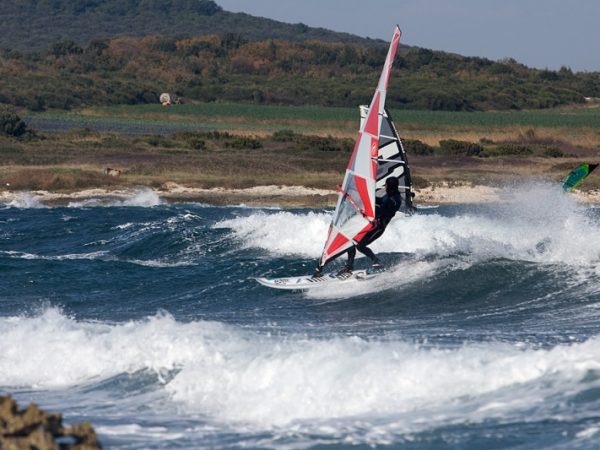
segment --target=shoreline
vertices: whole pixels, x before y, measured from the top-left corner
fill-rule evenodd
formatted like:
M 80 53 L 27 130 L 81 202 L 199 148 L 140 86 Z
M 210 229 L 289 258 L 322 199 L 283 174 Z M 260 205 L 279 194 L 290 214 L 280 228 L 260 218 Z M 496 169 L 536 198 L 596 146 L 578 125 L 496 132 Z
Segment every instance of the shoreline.
M 4 190 L 0 191 L 0 203 L 7 205 L 17 205 L 29 201 L 48 206 L 66 206 L 73 203 L 85 205 L 102 204 L 120 202 L 126 205 L 128 201 L 135 197 L 147 197 L 145 203 L 151 204 L 195 202 L 218 206 L 237 205 L 242 204 L 255 207 L 322 208 L 335 206 L 338 195 L 337 191 L 296 186 L 283 186 L 271 185 L 240 189 L 233 189 L 218 187 L 209 189 L 188 187 L 172 182 L 167 182 L 159 188 L 152 188 L 145 186 L 123 189 L 112 189 L 98 188 L 69 192 L 51 192 L 42 190 L 32 191 L 14 191 Z M 424 206 L 452 204 L 474 204 L 501 201 L 507 189 L 483 185 L 478 185 L 441 183 L 422 189 L 415 189 L 415 204 Z M 570 193 L 578 201 L 589 204 L 600 204 L 600 191 L 596 190 L 584 192 L 576 190 Z

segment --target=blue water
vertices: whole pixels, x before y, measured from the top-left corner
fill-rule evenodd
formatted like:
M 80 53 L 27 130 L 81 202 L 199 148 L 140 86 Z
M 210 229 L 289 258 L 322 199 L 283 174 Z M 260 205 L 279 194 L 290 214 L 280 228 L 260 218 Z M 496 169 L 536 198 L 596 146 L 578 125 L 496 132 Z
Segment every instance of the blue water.
M 600 447 L 600 211 L 577 203 L 552 185 L 534 184 L 509 189 L 503 200 L 495 204 L 443 206 L 396 218 L 374 247 L 389 270 L 374 280 L 352 282 L 302 293 L 271 290 L 257 284 L 251 277 L 311 273 L 323 243 L 332 211 L 267 209 L 164 203 L 152 192 L 139 193 L 124 201 L 74 203 L 65 207 L 46 207 L 28 193 L 0 209 L 0 393 L 10 393 L 23 406 L 32 400 L 47 410 L 63 412 L 66 424 L 91 420 L 105 448 L 283 448 L 530 449 L 592 449 Z

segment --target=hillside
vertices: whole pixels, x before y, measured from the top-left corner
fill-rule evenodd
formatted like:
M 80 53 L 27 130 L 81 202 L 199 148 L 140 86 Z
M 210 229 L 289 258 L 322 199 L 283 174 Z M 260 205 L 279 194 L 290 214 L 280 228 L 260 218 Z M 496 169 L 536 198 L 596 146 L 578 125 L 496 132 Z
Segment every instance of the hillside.
M 0 76 L 3 83 L 0 102 L 36 111 L 52 108 L 67 109 L 98 105 L 156 103 L 161 92 L 168 92 L 188 103 L 221 101 L 263 104 L 354 106 L 368 101 L 384 60 L 387 43 L 298 24 L 294 25 L 222 10 L 214 1 L 206 0 L 4 0 L 0 15 L 4 26 L 0 29 Z M 574 73 L 567 67 L 557 71 L 531 69 L 513 60 L 494 61 L 412 47 L 401 47 L 392 76 L 387 104 L 393 108 L 455 111 L 540 109 L 585 102 L 585 97 L 600 98 L 600 73 Z
M 104 39 L 116 36 L 143 36 L 155 34 L 182 37 L 234 32 L 247 40 L 277 39 L 299 41 L 314 40 L 351 43 L 365 45 L 384 45 L 383 41 L 366 39 L 344 33 L 309 27 L 303 24 L 288 24 L 269 19 L 225 11 L 211 0 L 9 0 L 3 0 L 0 10 L 0 48 L 15 49 L 23 51 L 44 50 L 58 40 L 69 40 L 83 46 L 93 39 Z
M 69 40 L 56 42 L 48 51 L 38 53 L 0 52 L 0 76 L 4 85 L 0 95 L 0 102 L 36 111 L 52 108 L 66 109 L 95 105 L 157 103 L 160 92 L 169 92 L 186 103 L 222 101 L 264 104 L 351 106 L 368 102 L 385 58 L 385 47 L 373 47 L 317 41 L 295 42 L 279 40 L 248 41 L 236 34 L 179 38 L 155 35 L 144 37 L 119 37 L 108 40 L 94 40 L 83 47 Z M 573 73 L 566 68 L 556 72 L 530 69 L 513 61 L 494 62 L 483 58 L 470 58 L 422 49 L 403 49 L 396 61 L 392 75 L 387 103 L 391 108 L 459 111 L 525 109 L 545 108 L 584 102 L 585 97 L 600 97 L 600 73 Z

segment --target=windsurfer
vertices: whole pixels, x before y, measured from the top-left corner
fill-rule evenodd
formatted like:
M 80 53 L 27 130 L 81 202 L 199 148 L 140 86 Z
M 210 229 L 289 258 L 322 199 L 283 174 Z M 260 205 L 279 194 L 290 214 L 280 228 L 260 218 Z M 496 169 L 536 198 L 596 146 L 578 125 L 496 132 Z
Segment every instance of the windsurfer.
M 383 197 L 380 205 L 377 206 L 375 219 L 371 224 L 372 228 L 366 233 L 359 243 L 352 246 L 347 250 L 348 256 L 348 260 L 345 266 L 339 271 L 337 275 L 342 275 L 353 272 L 354 262 L 357 250 L 371 259 L 373 268 L 382 268 L 381 264 L 372 250 L 366 247 L 380 237 L 384 232 L 389 223 L 401 206 L 401 201 L 398 178 L 394 177 L 388 177 L 385 184 L 386 193 Z M 322 276 L 322 271 L 324 266 L 319 265 L 313 274 L 313 278 L 317 278 Z

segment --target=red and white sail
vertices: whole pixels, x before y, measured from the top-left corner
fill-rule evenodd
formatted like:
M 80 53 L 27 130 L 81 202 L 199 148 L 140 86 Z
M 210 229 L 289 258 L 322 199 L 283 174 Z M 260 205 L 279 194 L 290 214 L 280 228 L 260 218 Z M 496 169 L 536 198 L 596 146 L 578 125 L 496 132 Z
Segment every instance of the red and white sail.
M 344 252 L 350 247 L 360 242 L 367 232 L 372 228 L 375 217 L 376 203 L 376 184 L 377 180 L 380 132 L 385 113 L 385 101 L 391 68 L 399 45 L 401 34 L 400 28 L 396 26 L 390 45 L 378 85 L 365 117 L 362 121 L 352 155 L 348 164 L 323 252 L 320 261 L 320 265 L 324 265 L 329 261 Z

